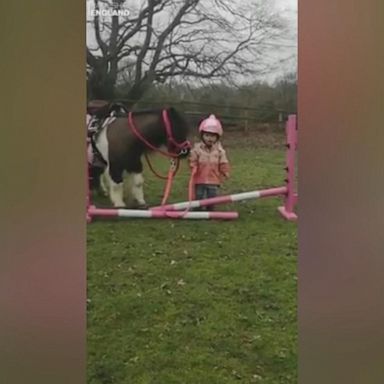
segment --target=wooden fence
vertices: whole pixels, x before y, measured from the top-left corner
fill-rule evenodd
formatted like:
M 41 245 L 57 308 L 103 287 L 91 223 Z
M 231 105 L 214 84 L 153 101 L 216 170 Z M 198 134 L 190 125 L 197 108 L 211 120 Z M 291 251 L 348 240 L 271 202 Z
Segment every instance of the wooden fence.
M 142 100 L 136 103 L 131 100 L 121 99 L 116 101 L 118 101 L 126 105 L 131 106 L 133 110 L 142 109 L 164 107 L 172 106 L 183 111 L 190 121 L 192 125 L 196 125 L 205 117 L 212 113 L 221 119 L 227 130 L 237 131 L 238 130 L 246 132 L 254 130 L 265 130 L 284 129 L 286 119 L 288 115 L 296 111 L 286 111 L 278 109 L 273 109 L 245 107 L 240 106 L 213 104 L 176 100 Z M 270 118 L 265 122 L 259 117 L 268 112 Z

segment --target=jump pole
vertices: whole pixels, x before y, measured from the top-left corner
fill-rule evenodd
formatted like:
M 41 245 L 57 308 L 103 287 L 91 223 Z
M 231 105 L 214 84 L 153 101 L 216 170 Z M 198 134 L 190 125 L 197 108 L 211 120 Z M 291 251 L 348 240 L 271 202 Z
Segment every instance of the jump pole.
M 88 179 L 87 182 L 86 218 L 87 223 L 91 223 L 94 217 L 107 217 L 105 218 L 117 217 L 151 219 L 181 219 L 202 220 L 206 219 L 227 220 L 233 220 L 238 218 L 239 216 L 238 212 L 191 212 L 169 211 L 160 210 L 162 211 L 148 210 L 122 209 L 113 208 L 115 209 L 98 208 L 90 204 L 91 203 Z
M 135 218 L 148 219 L 152 218 L 163 219 L 169 218 L 170 219 L 193 219 L 191 220 L 206 219 L 233 220 L 238 218 L 238 212 L 185 212 L 175 211 L 153 210 L 118 209 L 103 209 L 90 206 L 87 212 L 89 217 L 91 218 L 95 216 L 112 218 L 110 217 L 118 217 Z
M 148 219 L 152 218 L 161 219 L 185 219 L 200 220 L 205 219 L 228 220 L 233 220 L 238 218 L 239 216 L 238 212 L 189 212 L 169 211 L 169 212 L 162 210 L 161 211 L 149 210 L 121 209 L 113 208 L 115 209 L 99 208 L 91 205 L 89 186 L 89 182 L 87 180 L 87 188 L 86 213 L 86 217 L 87 223 L 90 223 L 94 217 L 105 217 L 109 218 L 114 217 L 137 218 Z
M 90 213 L 91 202 L 90 193 L 90 176 L 89 172 L 88 155 L 88 146 L 90 143 L 90 139 L 87 134 L 86 143 L 86 170 L 87 168 L 86 177 L 86 221 L 87 223 L 91 223 L 92 219 L 92 217 Z M 88 127 L 88 115 L 86 118 L 86 127 Z
M 275 196 L 279 196 L 287 194 L 287 187 L 277 187 L 279 188 L 274 188 L 256 191 L 247 192 L 210 198 L 200 200 L 196 200 L 183 202 L 161 206 L 151 208 L 151 211 L 177 211 L 189 208 L 195 208 L 207 206 L 211 205 L 226 204 L 241 201 Z

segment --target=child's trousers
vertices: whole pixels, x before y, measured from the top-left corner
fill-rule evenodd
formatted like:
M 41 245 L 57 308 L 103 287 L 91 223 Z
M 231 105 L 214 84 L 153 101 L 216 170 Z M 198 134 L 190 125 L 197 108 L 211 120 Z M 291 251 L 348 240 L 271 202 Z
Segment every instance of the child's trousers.
M 195 194 L 196 200 L 200 200 L 202 199 L 215 197 L 218 195 L 219 187 L 218 185 L 210 184 L 196 184 L 195 187 Z M 206 210 L 210 211 L 214 210 L 214 206 L 212 205 L 208 205 L 210 206 L 206 206 Z

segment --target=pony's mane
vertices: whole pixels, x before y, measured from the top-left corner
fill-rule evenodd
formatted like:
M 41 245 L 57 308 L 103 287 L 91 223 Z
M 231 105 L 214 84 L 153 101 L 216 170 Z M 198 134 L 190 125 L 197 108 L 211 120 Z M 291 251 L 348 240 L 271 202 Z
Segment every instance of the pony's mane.
M 165 107 L 163 108 L 143 109 L 135 111 L 132 111 L 133 116 L 138 116 L 148 114 L 155 114 L 161 117 L 162 111 L 166 110 L 169 118 L 172 122 L 173 126 L 178 128 L 179 133 L 184 132 L 187 136 L 189 132 L 189 124 L 186 119 L 184 114 L 173 107 Z
M 133 117 L 138 116 L 146 115 L 150 114 L 158 116 L 161 116 L 163 111 L 166 110 L 169 118 L 172 122 L 173 126 L 178 128 L 179 133 L 183 133 L 188 136 L 189 130 L 189 124 L 184 114 L 180 111 L 171 106 L 166 107 L 158 108 L 150 108 L 135 110 L 128 111 L 127 107 L 125 110 L 126 112 L 121 114 L 120 112 L 118 115 L 120 117 L 126 117 L 130 111 L 132 113 Z
M 170 108 L 149 108 L 145 109 L 133 110 L 131 111 L 133 115 L 137 115 L 152 114 L 159 114 L 165 109 L 169 111 Z

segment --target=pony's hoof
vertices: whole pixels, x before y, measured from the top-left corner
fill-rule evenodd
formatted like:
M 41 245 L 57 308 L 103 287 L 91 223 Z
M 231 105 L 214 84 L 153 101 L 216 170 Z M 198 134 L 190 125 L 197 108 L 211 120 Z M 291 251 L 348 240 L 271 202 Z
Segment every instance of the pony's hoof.
M 141 200 L 142 201 L 134 199 L 133 201 L 134 209 L 143 210 L 145 210 L 149 208 L 149 207 L 146 203 L 145 201 Z
M 146 210 L 150 207 L 145 203 L 134 202 L 130 204 L 129 205 L 129 209 L 142 210 Z

